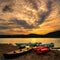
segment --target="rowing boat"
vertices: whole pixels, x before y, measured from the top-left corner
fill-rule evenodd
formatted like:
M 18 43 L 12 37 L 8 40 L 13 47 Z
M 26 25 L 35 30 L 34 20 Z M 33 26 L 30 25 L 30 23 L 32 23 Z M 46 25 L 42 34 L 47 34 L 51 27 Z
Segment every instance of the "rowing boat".
M 25 47 L 25 48 L 12 51 L 8 52 L 3 54 L 5 58 L 12 58 L 20 56 L 27 53 L 33 49 L 30 47 Z

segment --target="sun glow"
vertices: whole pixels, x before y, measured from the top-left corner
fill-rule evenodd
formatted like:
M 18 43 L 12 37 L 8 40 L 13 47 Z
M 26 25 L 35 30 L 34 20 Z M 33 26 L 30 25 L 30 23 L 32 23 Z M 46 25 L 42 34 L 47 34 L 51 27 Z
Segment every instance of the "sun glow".
M 31 41 L 31 43 L 36 43 L 36 38 L 33 38 Z

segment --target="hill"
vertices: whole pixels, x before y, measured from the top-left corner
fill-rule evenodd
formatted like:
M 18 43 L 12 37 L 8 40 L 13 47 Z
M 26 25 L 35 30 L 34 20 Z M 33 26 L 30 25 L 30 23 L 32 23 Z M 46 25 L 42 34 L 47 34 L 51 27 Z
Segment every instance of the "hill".
M 60 38 L 60 31 L 54 31 L 56 32 L 52 32 L 45 35 L 34 34 L 24 35 L 25 34 L 17 35 L 0 35 L 0 38 Z

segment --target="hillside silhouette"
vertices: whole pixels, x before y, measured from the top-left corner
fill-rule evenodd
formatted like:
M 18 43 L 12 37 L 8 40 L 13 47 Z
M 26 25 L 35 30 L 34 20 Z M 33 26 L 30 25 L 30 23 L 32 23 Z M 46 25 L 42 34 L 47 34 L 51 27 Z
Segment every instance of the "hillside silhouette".
M 60 38 L 60 31 L 54 31 L 56 32 L 52 32 L 44 35 L 35 34 L 31 34 L 25 35 L 24 34 L 18 35 L 0 35 L 0 38 Z

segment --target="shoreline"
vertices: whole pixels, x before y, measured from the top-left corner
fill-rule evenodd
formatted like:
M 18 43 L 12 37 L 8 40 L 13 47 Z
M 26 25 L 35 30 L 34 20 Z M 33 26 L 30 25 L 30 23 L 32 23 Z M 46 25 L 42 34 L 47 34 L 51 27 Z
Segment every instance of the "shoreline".
M 3 57 L 3 53 L 5 53 L 9 51 L 17 50 L 19 48 L 15 46 L 14 46 L 11 44 L 0 44 L 0 60 L 36 60 L 34 59 L 39 60 L 60 60 L 60 51 L 54 50 L 53 50 L 49 52 L 44 55 L 40 55 L 40 56 L 35 53 L 36 52 L 30 51 L 32 52 L 25 55 L 20 56 L 12 59 L 6 59 Z

